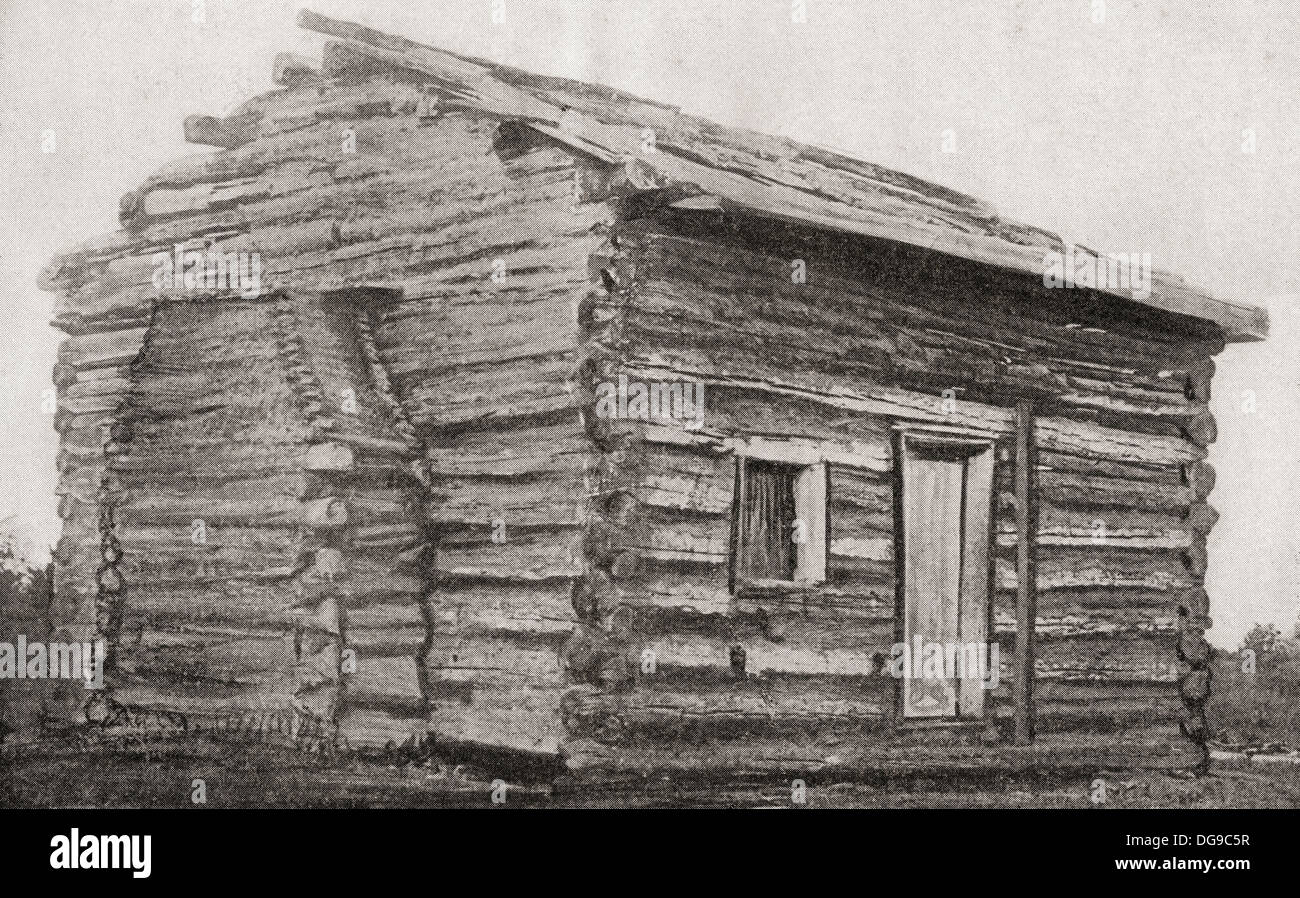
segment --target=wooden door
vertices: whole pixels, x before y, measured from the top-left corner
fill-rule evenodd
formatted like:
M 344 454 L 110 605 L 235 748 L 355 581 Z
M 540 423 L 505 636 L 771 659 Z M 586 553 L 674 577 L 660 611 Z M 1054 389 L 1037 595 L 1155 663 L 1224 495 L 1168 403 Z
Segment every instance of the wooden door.
M 984 692 L 977 659 L 990 657 L 986 646 L 989 606 L 989 529 L 993 460 L 991 445 L 919 441 L 905 437 L 901 442 L 903 548 L 903 636 L 909 652 L 902 685 L 902 711 L 906 718 L 936 718 L 977 717 L 983 712 Z M 925 664 L 925 649 L 937 645 L 943 665 L 942 674 Z

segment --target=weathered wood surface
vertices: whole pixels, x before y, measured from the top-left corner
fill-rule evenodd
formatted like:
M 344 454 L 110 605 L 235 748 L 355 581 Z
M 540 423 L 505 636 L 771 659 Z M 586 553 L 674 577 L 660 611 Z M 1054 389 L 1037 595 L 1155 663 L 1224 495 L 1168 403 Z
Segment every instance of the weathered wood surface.
M 100 486 L 92 507 L 113 512 L 112 529 L 94 541 L 105 553 L 112 549 L 110 569 L 87 555 L 86 570 L 98 573 L 82 592 L 94 606 L 95 625 L 116 649 L 116 666 L 109 679 L 119 702 L 151 711 L 177 711 L 197 726 L 235 710 L 273 707 L 285 713 L 308 708 L 314 720 L 332 721 L 338 712 L 342 671 L 360 677 L 352 704 L 401 705 L 420 695 L 416 659 L 424 640 L 419 581 L 403 595 L 392 559 L 423 541 L 408 493 L 368 486 L 369 472 L 386 459 L 390 471 L 400 474 L 418 450 L 383 377 L 364 322 L 316 297 L 217 304 L 162 304 L 155 309 L 128 373 L 128 385 L 112 416 L 100 462 L 112 476 L 111 490 Z M 403 596 L 415 619 L 360 613 L 344 627 L 353 586 L 363 602 L 375 597 L 364 575 L 385 554 L 382 597 Z M 125 352 L 97 337 L 74 337 L 64 357 L 69 365 L 116 363 Z M 386 673 L 385 658 L 405 643 L 408 663 Z M 366 743 L 368 735 L 353 731 L 342 735 Z
M 737 776 L 737 772 L 819 777 L 836 783 L 866 777 L 928 773 L 950 775 L 964 771 L 976 772 L 1048 770 L 1096 771 L 1099 767 L 1111 769 L 1186 769 L 1202 762 L 1202 755 L 1181 739 L 1175 726 L 1140 727 L 1131 731 L 1045 733 L 1029 746 L 982 745 L 969 736 L 945 739 L 942 731 L 927 730 L 914 734 L 911 739 L 881 745 L 865 739 L 851 743 L 835 736 L 823 743 L 776 737 L 721 740 L 698 738 L 688 743 L 647 746 L 612 746 L 589 739 L 573 739 L 561 746 L 569 771 L 589 782 L 643 781 L 647 771 L 684 780 L 724 782 Z
M 1150 759 L 1171 750 L 1183 760 L 1200 757 L 1192 746 L 1180 755 L 1179 599 L 1199 583 L 1185 556 L 1213 517 L 1198 509 L 1213 478 L 1193 422 L 1204 410 L 1183 385 L 1217 343 L 1192 336 L 1146 339 L 1138 326 L 1122 325 L 1079 338 L 1067 319 L 990 300 L 976 312 L 930 287 L 899 289 L 885 272 L 857 281 L 801 249 L 818 285 L 790 285 L 786 259 L 765 253 L 762 239 L 736 244 L 675 232 L 663 234 L 634 225 L 602 259 L 590 317 L 593 380 L 704 381 L 707 408 L 699 428 L 678 422 L 597 421 L 591 430 L 604 449 L 588 511 L 587 552 L 596 569 L 584 581 L 583 598 L 595 620 L 565 656 L 573 677 L 586 683 L 568 694 L 565 716 L 576 738 L 608 746 L 603 757 L 614 765 L 693 763 L 703 750 L 748 755 L 734 740 L 869 730 L 874 744 L 895 747 L 895 680 L 882 672 L 895 639 L 891 421 L 954 429 L 995 439 L 1002 449 L 996 468 L 994 638 L 1001 649 L 1000 687 L 986 694 L 989 722 L 1005 741 L 1014 738 L 1012 687 L 1022 682 L 1016 666 L 1015 551 L 1022 544 L 1014 521 L 1031 496 L 1040 507 L 1024 520 L 1037 544 L 1034 671 L 1040 686 L 1031 716 L 1040 734 L 1132 733 Z M 820 586 L 731 592 L 726 571 L 735 478 L 734 455 L 758 436 L 778 446 L 790 459 L 830 459 L 828 582 Z M 1023 430 L 1033 456 L 1020 497 L 1012 493 L 1014 413 L 1001 396 L 1031 395 L 1048 412 Z M 852 702 L 841 718 L 833 704 L 816 704 L 823 688 Z M 937 345 L 931 332 L 945 319 L 948 336 Z M 986 338 L 987 362 L 971 351 Z M 798 327 L 799 342 L 780 337 Z
M 122 201 L 123 230 L 59 257 L 42 277 L 62 294 L 55 317 L 68 334 L 58 364 L 62 536 L 52 617 L 63 632 L 112 633 L 121 660 L 112 685 L 131 705 L 208 717 L 258 707 L 307 708 L 350 747 L 379 748 L 422 740 L 565 757 L 576 771 L 775 769 L 822 771 L 1116 761 L 1184 765 L 1205 725 L 1205 535 L 1213 524 L 1209 358 L 1228 340 L 1262 335 L 1263 320 L 1162 281 L 1152 309 L 1091 293 L 1047 295 L 1022 277 L 955 260 L 917 269 L 928 256 L 901 241 L 1004 267 L 1038 266 L 1054 236 L 1002 221 L 978 202 L 893 173 L 776 139 L 709 127 L 645 101 L 486 66 L 315 18 L 339 37 L 319 73 L 301 59 L 277 60 L 278 90 L 221 119 L 194 119 L 186 136 L 228 149 L 170 165 Z M 1002 649 L 1001 687 L 986 693 L 987 732 L 917 736 L 895 730 L 896 680 L 882 670 L 896 637 L 892 424 L 947 428 L 995 440 L 993 641 Z M 728 569 L 737 452 L 828 466 L 827 573 L 820 585 L 731 587 Z M 703 426 L 602 419 L 593 412 L 596 384 L 618 377 L 705 383 Z M 159 295 L 152 257 L 179 244 L 196 251 L 262 253 L 261 296 L 203 288 L 190 295 Z M 1036 745 L 1011 747 L 1016 634 L 1015 590 L 1036 587 Z M 1033 399 L 1037 568 L 1030 585 L 1015 570 L 1026 497 L 1013 495 L 1014 398 Z M 645 126 L 665 151 L 633 162 Z M 791 246 L 808 265 L 804 284 L 790 281 Z M 342 128 L 355 130 L 356 153 L 341 152 Z M 401 77 L 375 77 L 377 59 Z
M 576 151 L 610 162 L 628 160 L 628 180 L 636 187 L 685 188 L 686 194 L 704 194 L 716 200 L 709 207 L 733 208 L 934 249 L 996 267 L 1042 275 L 1045 252 L 1064 250 L 1061 239 L 1041 230 L 1009 222 L 975 200 L 899 174 L 788 141 L 721 127 L 612 90 L 578 91 L 577 85 L 494 66 L 303 10 L 300 25 L 344 40 L 346 52 L 392 68 L 422 74 L 453 105 L 484 110 L 505 120 L 517 120 Z M 1267 333 L 1267 316 L 1262 310 L 1216 300 L 1175 276 L 1153 271 L 1151 297 L 1142 301 L 1152 307 L 1214 321 L 1235 339 L 1260 339 Z M 649 128 L 658 151 L 646 151 L 644 131 Z

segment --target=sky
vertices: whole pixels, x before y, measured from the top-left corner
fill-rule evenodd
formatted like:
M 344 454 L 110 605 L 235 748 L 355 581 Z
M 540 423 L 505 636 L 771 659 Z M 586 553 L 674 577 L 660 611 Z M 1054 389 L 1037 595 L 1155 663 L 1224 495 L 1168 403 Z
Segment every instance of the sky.
M 1222 515 L 1210 538 L 1211 642 L 1234 647 L 1254 622 L 1273 622 L 1289 635 L 1300 610 L 1300 441 L 1291 432 L 1300 412 L 1300 6 L 1291 1 L 1211 3 L 1104 0 L 802 0 L 780 0 L 308 0 L 308 8 L 430 44 L 539 72 L 609 84 L 720 121 L 826 146 L 975 195 L 1009 217 L 1048 228 L 1077 243 L 1108 251 L 1151 252 L 1155 266 L 1174 270 L 1223 297 L 1267 307 L 1273 334 L 1267 342 L 1230 346 L 1219 358 L 1212 405 L 1220 428 L 1211 456 L 1219 477 L 1211 502 Z M 189 114 L 219 115 L 272 87 L 272 60 L 282 50 L 319 58 L 324 38 L 295 27 L 298 2 L 231 0 L 0 0 L 0 274 L 0 523 L 39 558 L 58 537 L 54 492 L 57 440 L 44 401 L 60 335 L 48 326 L 53 298 L 35 287 L 36 274 L 53 253 L 116 227 L 117 200 L 165 162 L 208 150 L 183 143 L 181 122 Z

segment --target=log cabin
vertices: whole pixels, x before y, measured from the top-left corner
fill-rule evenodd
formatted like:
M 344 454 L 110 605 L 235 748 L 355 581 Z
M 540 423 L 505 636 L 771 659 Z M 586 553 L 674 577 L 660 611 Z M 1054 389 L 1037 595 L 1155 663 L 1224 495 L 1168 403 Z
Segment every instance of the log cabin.
M 1006 220 L 977 199 L 817 147 L 720 125 L 605 87 L 517 71 L 303 11 L 299 25 L 327 36 L 322 61 L 277 56 L 274 89 L 225 116 L 186 119 L 185 139 L 215 149 L 166 166 L 121 200 L 121 229 L 56 257 L 41 278 L 57 298 L 61 519 L 49 629 L 70 639 L 104 638 L 112 655 L 106 691 L 90 699 L 75 685 L 45 698 L 47 719 L 78 726 L 126 720 L 205 731 L 253 718 L 262 739 L 313 734 L 356 751 L 417 745 L 585 777 L 875 776 L 927 771 L 1197 767 L 1205 761 L 1209 601 L 1204 585 L 1215 422 L 1208 408 L 1215 355 L 1228 343 L 1266 337 L 1264 311 L 1215 298 L 1176 276 L 1073 246 L 1047 231 Z M 1095 273 L 1063 288 L 1045 276 L 1052 257 Z

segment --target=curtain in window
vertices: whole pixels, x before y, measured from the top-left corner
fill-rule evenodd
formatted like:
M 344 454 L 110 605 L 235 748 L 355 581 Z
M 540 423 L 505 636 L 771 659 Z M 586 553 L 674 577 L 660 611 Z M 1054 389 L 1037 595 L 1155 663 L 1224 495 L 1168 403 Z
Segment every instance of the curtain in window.
M 743 526 L 741 535 L 742 555 L 742 574 L 750 579 L 791 580 L 794 576 L 796 564 L 796 548 L 792 540 L 795 515 L 795 488 L 797 468 L 747 461 L 745 477 Z

